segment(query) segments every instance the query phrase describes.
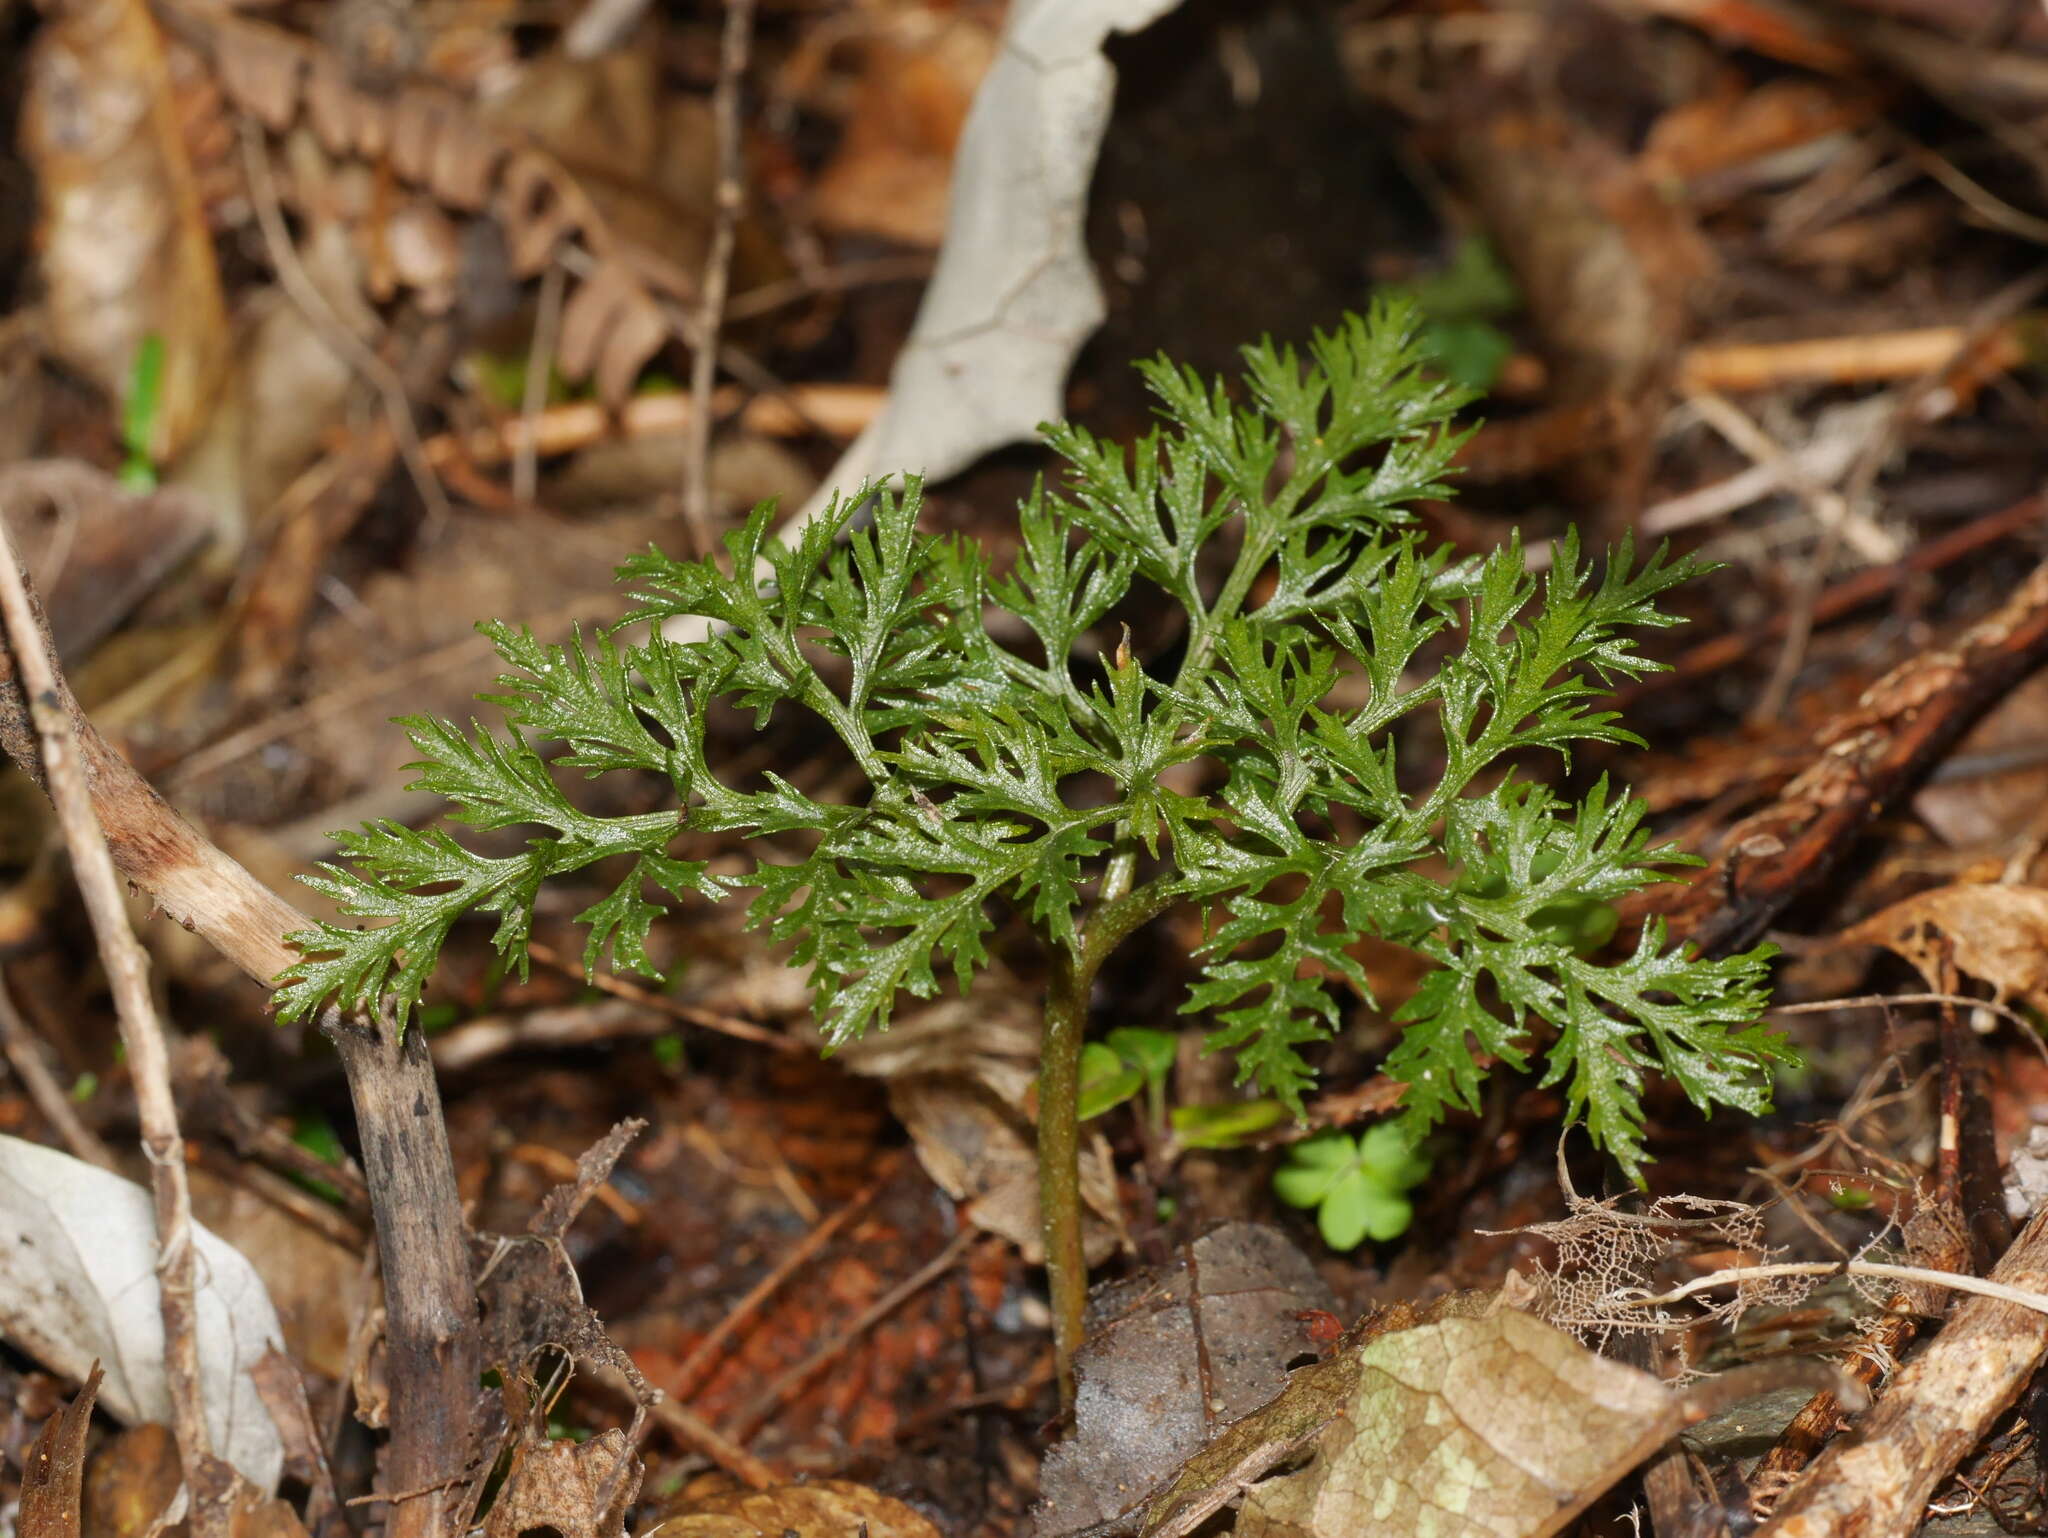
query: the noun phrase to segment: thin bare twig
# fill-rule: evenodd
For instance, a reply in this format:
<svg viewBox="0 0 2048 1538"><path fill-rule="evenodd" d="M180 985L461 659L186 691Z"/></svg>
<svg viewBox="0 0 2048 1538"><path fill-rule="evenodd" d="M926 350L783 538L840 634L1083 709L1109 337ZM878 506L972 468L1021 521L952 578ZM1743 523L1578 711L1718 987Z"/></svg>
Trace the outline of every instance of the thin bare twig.
<svg viewBox="0 0 2048 1538"><path fill-rule="evenodd" d="M150 1163L158 1243L157 1271L164 1333L164 1369L173 1410L174 1431L190 1495L192 1523L200 1538L226 1538L233 1474L213 1457L201 1393L194 1278L191 1205L165 1039L146 977L147 959L128 924L121 888L85 778L79 744L6 530L0 521L0 613L40 740L46 779L112 992L136 1095L144 1151Z"/></svg>
<svg viewBox="0 0 2048 1538"><path fill-rule="evenodd" d="M755 0L726 0L719 75L712 102L718 157L718 172L712 237L701 288L700 317L692 360L691 396L693 404L685 463L684 514L701 549L710 549L711 490L709 461L711 402L719 354L718 342L730 277L731 259L743 196L739 98L751 37Z"/></svg>
<svg viewBox="0 0 2048 1538"><path fill-rule="evenodd" d="M521 506L533 503L537 493L538 458L532 425L546 405L554 355L558 342L567 281L566 269L558 262L550 262L542 277L535 324L526 363L518 438L512 476L512 495Z"/></svg>
<svg viewBox="0 0 2048 1538"><path fill-rule="evenodd" d="M403 1491L438 1486L448 1465L464 1460L472 1443L480 1342L459 1194L425 1038L416 1031L401 1037L390 1020L345 1019L331 1006L321 1012L320 1027L337 1046L355 1106L387 1286L391 1406L385 1473L388 1484ZM0 661L0 749L46 789L50 780L32 713L52 697L71 723L91 802L120 875L149 893L167 916L203 937L266 989L302 959L286 937L312 928L311 920L253 877L176 813L81 713L60 675L47 692L25 683L19 642ZM387 1538L445 1538L440 1499L396 1499Z"/></svg>
<svg viewBox="0 0 2048 1538"><path fill-rule="evenodd" d="M653 991L607 973L590 973L575 959L542 942L529 941L528 952L534 961L563 973L605 993L685 1023L692 1024L785 1053L797 1053L804 1050L799 1041L751 1021L690 1004Z"/></svg>
<svg viewBox="0 0 2048 1538"><path fill-rule="evenodd" d="M705 1369L711 1365L727 1339L802 1267L806 1264L854 1217L865 1211L882 1190L888 1174L873 1181L838 1210L811 1227L805 1235L748 1293L729 1309L719 1323L699 1341L672 1376L670 1394L686 1399L694 1392Z"/></svg>
<svg viewBox="0 0 2048 1538"><path fill-rule="evenodd" d="M1845 1274L1916 1283L1984 1296L2048 1316L2048 1295L1983 1278L1922 1267L1857 1260L1826 1262L1790 1262L1730 1268L1704 1275L1664 1293L1616 1300L1624 1307L1666 1306L1719 1287L1772 1278L1800 1276L1824 1277Z"/></svg>
<svg viewBox="0 0 2048 1538"><path fill-rule="evenodd" d="M346 325L306 270L288 232L260 127L247 117L241 123L245 163L251 206L280 282L326 344L367 379L377 391L406 466L429 513L436 520L446 519L450 511L447 496L429 462L403 386L395 371Z"/></svg>

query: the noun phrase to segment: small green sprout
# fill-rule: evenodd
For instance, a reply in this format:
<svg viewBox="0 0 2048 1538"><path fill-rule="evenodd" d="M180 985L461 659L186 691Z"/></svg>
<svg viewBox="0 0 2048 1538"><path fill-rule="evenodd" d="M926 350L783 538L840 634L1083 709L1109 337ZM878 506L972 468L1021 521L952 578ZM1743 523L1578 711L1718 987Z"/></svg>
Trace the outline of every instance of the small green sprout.
<svg viewBox="0 0 2048 1538"><path fill-rule="evenodd" d="M1384 298L1405 297L1427 318L1420 332L1421 344L1447 377L1458 384L1479 390L1493 387L1515 344L1494 322L1520 311L1523 301L1512 277L1484 237L1470 236L1460 242L1448 269L1400 285L1382 285L1378 293Z"/></svg>
<svg viewBox="0 0 2048 1538"><path fill-rule="evenodd" d="M1110 1031L1103 1041L1087 1043L1082 1052L1080 1120L1090 1120L1129 1100L1143 1090L1147 1095L1151 1126L1162 1130L1166 1126L1165 1087L1177 1054L1178 1039L1175 1033L1136 1027L1123 1027Z"/></svg>
<svg viewBox="0 0 2048 1538"><path fill-rule="evenodd" d="M138 347L121 416L121 441L126 454L117 476L119 484L128 491L143 492L154 490L158 484L152 448L162 405L162 387L166 350L161 335L153 332L145 335Z"/></svg>
<svg viewBox="0 0 2048 1538"><path fill-rule="evenodd" d="M1367 1238L1385 1242L1407 1231L1414 1212L1404 1193L1427 1177L1431 1163L1414 1148L1398 1123L1376 1124L1357 1139L1338 1129L1327 1129L1293 1145L1273 1181L1276 1194L1291 1207L1317 1209L1318 1231L1333 1250L1350 1251Z"/></svg>
<svg viewBox="0 0 2048 1538"><path fill-rule="evenodd" d="M302 1114L295 1119L292 1137L293 1142L327 1164L339 1166L346 1156L346 1151L334 1126L325 1116L316 1112ZM292 1175L292 1179L303 1188L331 1204L340 1205L343 1199L340 1190L329 1182L307 1175Z"/></svg>

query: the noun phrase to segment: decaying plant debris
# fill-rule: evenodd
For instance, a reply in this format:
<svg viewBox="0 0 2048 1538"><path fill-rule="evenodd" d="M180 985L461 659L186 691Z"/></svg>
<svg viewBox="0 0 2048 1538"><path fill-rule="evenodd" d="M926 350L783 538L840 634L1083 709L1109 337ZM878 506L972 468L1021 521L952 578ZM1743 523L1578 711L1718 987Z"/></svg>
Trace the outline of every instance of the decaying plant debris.
<svg viewBox="0 0 2048 1538"><path fill-rule="evenodd" d="M0 10L11 133L0 137L0 580L0 749L0 1248L23 1259L0 1278L0 1497L28 1538L186 1531L265 1536L1310 1534L1910 1535L1951 1520L2040 1532L2048 1506L2043 1156L2048 1140L2048 540L2042 398L2048 24L1996 0L1673 3L913 0L815 6L50 0ZM1077 857L984 901L967 866L868 884L802 956L725 905L658 902L644 875L716 892L748 876L811 903L798 827L675 815L696 796L824 810L845 853L974 824L1013 855L1031 841L996 720L1052 732L1034 677L1160 748L1134 788L1083 754L1045 764L1036 807L1165 806L1154 833L1255 862L1301 840L1356 847L1389 824L1312 788L1331 724L1413 691L1379 729L1388 797L1424 807L1514 693L1499 668L1439 701L1494 570L1523 566L1571 604L1583 555L1629 539L1714 569L1663 596L1686 627L1583 658L1643 746L1602 725L1573 754L1507 751L1464 788L1488 808L1597 806L1700 857L1642 890L1549 891L1561 852L1482 869L1493 838L1422 829L1397 913L1369 881L1320 897L1310 865L1156 903L1085 978L1030 941L1071 879L1082 923L1171 864L1139 836L1099 874ZM1203 613L1243 552L1231 509L1273 494L1329 445L1301 420L1266 460L1216 436L1237 345L1270 333L1268 396L1316 330L1399 308L1446 432L1402 495L1431 566L1413 646L1334 656L1315 694L1264 652L1234 673L1280 691L1204 738ZM552 844L507 825L464 829L464 859L546 870L517 901L389 955L416 998L382 1009L378 976L289 1022L274 990L374 940L304 877L365 822L426 846L439 798L407 788L401 714L458 743L482 693L526 711L496 766L579 814ZM930 561L925 592L871 639L900 651L852 779L822 729L776 700L733 602L803 602L795 555L849 591L894 581L884 547ZM1671 1082L1614 1011L1464 963L1454 908L1518 902L1561 987L1652 952L1741 973L1755 1056ZM1134 601L1019 499L1100 496L1155 421L1128 364L1160 353L1191 367L1154 518L1189 604ZM556 763L537 701L579 667L622 700L638 755ZM1358 553L1341 521L1301 529L1234 600L1280 613ZM971 915L971 984L874 962L909 904ZM1201 1040L1278 1001L1290 1009L1281 1083L1241 1085ZM1082 1175L1064 1227L1099 1291L1046 1288L1042 1147ZM861 658L857 619L821 599L784 627L835 699ZM613 637L612 570L635 557L643 583L726 584ZM746 706L669 712L651 623ZM1072 578L1067 627L982 596L1018 569ZM831 1055L812 1002L870 981L879 1030ZM1067 484L1026 436L1057 418L1098 473ZM564 850L596 826L651 828L635 866ZM832 505L859 482L927 470L917 501ZM385 872L393 905L448 898L424 865ZM1455 985L1479 1022L1412 1044ZM1046 994L1081 1057L1043 1054ZM1351 468L1392 484L1413 442ZM1054 1318L1078 1348L1063 1412ZM940 742L966 778L918 779Z"/></svg>

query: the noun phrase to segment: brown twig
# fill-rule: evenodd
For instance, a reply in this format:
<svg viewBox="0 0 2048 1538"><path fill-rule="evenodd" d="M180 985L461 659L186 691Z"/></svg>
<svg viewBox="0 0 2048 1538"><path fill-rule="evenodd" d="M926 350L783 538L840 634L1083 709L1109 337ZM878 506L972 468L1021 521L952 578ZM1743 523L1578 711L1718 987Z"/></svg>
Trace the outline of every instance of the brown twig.
<svg viewBox="0 0 2048 1538"><path fill-rule="evenodd" d="M193 1263L193 1227L183 1139L179 1131L165 1037L146 978L147 958L128 924L121 888L85 777L83 756L6 530L0 520L0 615L40 741L41 762L112 993L137 1102L144 1151L150 1164L158 1244L157 1270L164 1335L164 1369L195 1531L202 1538L226 1538L233 1473L213 1456L202 1400Z"/></svg>
<svg viewBox="0 0 2048 1538"><path fill-rule="evenodd" d="M386 1476L391 1489L430 1489L445 1485L470 1450L480 1350L464 1223L438 1093L422 1032L399 1037L389 1022L347 1021L330 1008L319 1019L339 1052L354 1100L387 1288L392 1398ZM52 696L71 724L86 787L114 864L125 878L148 893L169 917L204 938L266 989L300 960L285 937L312 928L311 921L214 846L170 807L86 720L60 676L53 673ZM0 748L40 784L49 783L20 675L27 646L14 645L0 674ZM442 1538L442 1499L398 1502L387 1538Z"/></svg>
<svg viewBox="0 0 2048 1538"><path fill-rule="evenodd" d="M1625 921L1663 912L1675 938L1690 939L1704 955L1725 955L1753 944L1793 899L1832 870L1861 831L1919 782L1971 724L2048 655L2048 562L2026 578L2006 603L1950 645L1918 655L1866 690L1854 712L1829 727L1819 759L1790 784L1776 803L1731 828L1718 859L1690 885L1672 895L1641 897L1622 905Z"/></svg>
<svg viewBox="0 0 2048 1538"><path fill-rule="evenodd" d="M1939 537L1916 545L1902 560L1888 567L1866 569L1822 592L1812 607L1812 625L1831 623L1881 598L1913 577L1933 573L2003 539L2040 524L2048 509L2048 499L2031 495ZM1617 708L1624 710L1646 695L1730 666L1787 631L1791 621L1781 612L1764 625L1715 637L1683 653L1669 670L1626 685L1616 693Z"/></svg>
<svg viewBox="0 0 2048 1538"><path fill-rule="evenodd" d="M430 465L403 385L393 368L348 327L307 272L289 235L260 127L246 117L241 122L245 166L251 206L279 281L323 341L376 388L403 460L431 517L445 520L450 510L445 492Z"/></svg>
<svg viewBox="0 0 2048 1538"><path fill-rule="evenodd" d="M777 1471L686 1407L664 1394L646 1407L651 1417L685 1446L695 1450L755 1489L763 1489L783 1482ZM617 1368L600 1366L593 1369L593 1379L610 1392L637 1406L643 1403L639 1389Z"/></svg>
<svg viewBox="0 0 2048 1538"><path fill-rule="evenodd" d="M528 953L533 961L562 972L614 997L677 1020L786 1053L803 1052L802 1044L790 1037L745 1019L682 1002L604 972L592 974L575 959L542 942L528 941Z"/></svg>
<svg viewBox="0 0 2048 1538"><path fill-rule="evenodd" d="M536 500L538 481L538 459L532 425L546 405L553 361L559 338L567 275L561 264L551 262L542 276L535 324L527 358L522 394L519 441L513 463L512 496L516 504L527 507Z"/></svg>
<svg viewBox="0 0 2048 1538"><path fill-rule="evenodd" d="M731 260L744 193L739 98L752 32L754 0L726 0L719 72L712 103L718 162L713 231L701 285L700 314L692 359L691 396L693 404L685 463L684 512L701 548L710 549L711 505L710 454L711 400L718 362L720 329L729 286Z"/></svg>
<svg viewBox="0 0 2048 1538"><path fill-rule="evenodd" d="M1853 1534L1860 1538L1907 1538L1919 1529L1927 1500L2019 1393L2048 1350L2048 1314L1980 1295L1962 1301L1930 1345L1898 1374L1885 1398L1864 1419L1854 1440L1833 1446L1782 1499L1758 1538L1819 1538ZM2024 1294L2048 1294L2048 1211L2038 1212L1991 1274L1990 1281Z"/></svg>

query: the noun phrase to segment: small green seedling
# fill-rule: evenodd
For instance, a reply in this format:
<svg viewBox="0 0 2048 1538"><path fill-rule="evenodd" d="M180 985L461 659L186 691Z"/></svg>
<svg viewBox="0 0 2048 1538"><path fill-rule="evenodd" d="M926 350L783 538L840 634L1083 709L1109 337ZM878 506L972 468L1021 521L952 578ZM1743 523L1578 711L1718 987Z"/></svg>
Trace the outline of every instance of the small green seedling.
<svg viewBox="0 0 2048 1538"><path fill-rule="evenodd" d="M1147 1094L1150 1125L1162 1131L1166 1124L1165 1094L1167 1081L1178 1051L1178 1038L1175 1033L1135 1027L1114 1028L1101 1042L1089 1042L1083 1049L1081 1064L1080 1119L1088 1121L1135 1097L1142 1090Z"/></svg>
<svg viewBox="0 0 2048 1538"><path fill-rule="evenodd" d="M346 1157L346 1151L334 1126L324 1115L314 1112L302 1114L295 1119L292 1141L325 1163L339 1167ZM331 1204L342 1205L343 1199L341 1191L331 1183L311 1175L295 1174L290 1177L305 1189Z"/></svg>
<svg viewBox="0 0 2048 1538"><path fill-rule="evenodd" d="M1493 322L1518 313L1523 301L1512 277L1484 237L1469 236L1460 241L1448 269L1404 284L1380 286L1382 297L1407 299L1426 317L1420 333L1421 344L1438 367L1454 382L1477 390L1491 389L1514 348L1513 340Z"/></svg>
<svg viewBox="0 0 2048 1538"><path fill-rule="evenodd" d="M121 441L126 454L117 476L118 482L126 491L141 492L153 491L158 484L153 451L162 404L165 346L160 333L146 333L138 346L121 415Z"/></svg>
<svg viewBox="0 0 2048 1538"><path fill-rule="evenodd" d="M1397 1123L1376 1124L1357 1139L1338 1129L1327 1129L1292 1145L1273 1181L1276 1194L1291 1207L1316 1209L1319 1232L1333 1250L1350 1251L1367 1238L1385 1242L1407 1231L1414 1212L1405 1193L1427 1177L1431 1164L1415 1149Z"/></svg>

